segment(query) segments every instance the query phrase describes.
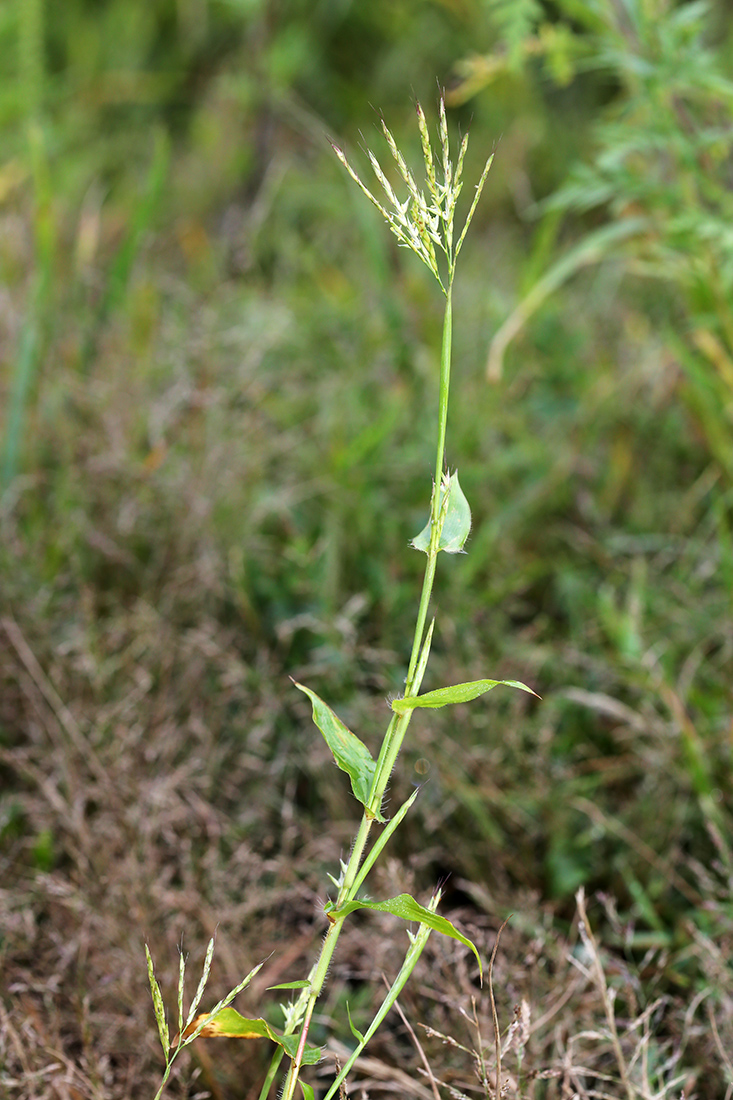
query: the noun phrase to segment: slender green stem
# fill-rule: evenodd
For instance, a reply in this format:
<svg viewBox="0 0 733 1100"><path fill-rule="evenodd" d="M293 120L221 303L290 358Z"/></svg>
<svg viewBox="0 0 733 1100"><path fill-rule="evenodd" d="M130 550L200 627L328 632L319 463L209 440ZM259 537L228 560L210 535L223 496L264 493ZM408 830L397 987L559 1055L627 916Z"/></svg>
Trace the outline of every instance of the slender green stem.
<svg viewBox="0 0 733 1100"><path fill-rule="evenodd" d="M434 487L431 505L431 526L434 535L437 529L440 506L440 488L445 457L445 447L450 380L452 343L452 281L449 281L446 296L442 340L439 398L439 416ZM419 689L419 685L415 685L413 680L422 644L427 616L434 580L437 562L437 548L431 539L417 619L406 685L406 696L414 695Z"/></svg>
<svg viewBox="0 0 733 1100"><path fill-rule="evenodd" d="M172 1059L167 1062L159 1090L156 1094L154 1100L160 1100L170 1075L172 1066Z"/></svg>
<svg viewBox="0 0 733 1100"><path fill-rule="evenodd" d="M359 1056L375 1033L394 1004L416 965L428 940L431 930L427 925L420 925L417 933L408 951L401 969L394 981L368 1029L329 1089L324 1100L331 1100L344 1081Z"/></svg>
<svg viewBox="0 0 733 1100"><path fill-rule="evenodd" d="M439 395L439 429L437 446L435 479L436 487L440 485L443 471L447 425L447 418L450 383L452 340L452 279L448 285L444 317L441 357L440 390ZM438 504L437 489L433 504L433 519L437 519Z"/></svg>
<svg viewBox="0 0 733 1100"><path fill-rule="evenodd" d="M406 682L406 696L414 695L419 689L419 685L415 686L414 681L415 672L421 649L437 563L437 549L433 549L431 544L425 571L412 649ZM439 492L436 486L433 495L433 500L439 500ZM434 513L431 506L431 523L435 523Z"/></svg>
<svg viewBox="0 0 733 1100"><path fill-rule="evenodd" d="M292 1100L298 1080L312 1016L316 1002L322 990L333 953L344 921L331 923L324 939L320 954L311 983L311 990L302 1024L296 1056L292 1062L285 1084L281 1100Z"/></svg>
<svg viewBox="0 0 733 1100"><path fill-rule="evenodd" d="M406 684L406 697L417 694L420 690L422 675L418 673L418 665L425 635L425 628L437 565L439 532L440 490L444 464L451 363L452 335L452 279L446 293L441 358L438 436L436 452L435 482L431 505L431 535ZM338 908L354 898L359 868L374 817L380 810L383 797L412 715L411 709L400 716L394 715L386 731L377 763L367 812L363 817L344 874L335 907ZM313 973L308 1001L302 1021L297 1052L287 1076L281 1100L292 1100L298 1081L312 1015L323 986L342 923L338 921L330 925Z"/></svg>
<svg viewBox="0 0 733 1100"><path fill-rule="evenodd" d="M369 811L375 814L381 810L381 805L389 778L413 711L408 711L401 716L393 715L384 738L378 759L369 800Z"/></svg>
<svg viewBox="0 0 733 1100"><path fill-rule="evenodd" d="M431 536L406 683L405 697L412 697L420 691L421 682L416 673L425 634L425 628L437 565L439 532L440 488L444 465L451 364L452 338L452 282L449 282L446 296L441 357L438 436L436 452L435 482L431 506ZM373 782L369 805L373 811L379 808L413 711L408 711L397 720L393 718L386 732Z"/></svg>
<svg viewBox="0 0 733 1100"><path fill-rule="evenodd" d="M413 711L408 711L403 715L392 719L385 737L375 773L369 805L374 812L381 807L389 777L393 768L411 716ZM403 720L407 718L407 723Z"/></svg>
<svg viewBox="0 0 733 1100"><path fill-rule="evenodd" d="M286 1081L283 1093L283 1100L291 1100L296 1087L304 1055L309 1028L316 1002L322 991L330 962L343 922L337 921L330 925L322 946L319 957L311 977L310 990L301 1028L296 1056L291 1065ZM353 898L356 891L354 884L371 828L373 818L364 813L345 872L335 907L337 908Z"/></svg>
<svg viewBox="0 0 733 1100"><path fill-rule="evenodd" d="M353 898L353 892L354 884L371 828L374 819L365 813L362 819L350 856L336 903L336 909Z"/></svg>
<svg viewBox="0 0 733 1100"><path fill-rule="evenodd" d="M351 894L352 898L357 898L362 885L394 831L399 826L418 795L420 788L416 787L409 798L400 808L395 816L391 818L380 835L372 846L363 862L354 882Z"/></svg>
<svg viewBox="0 0 733 1100"><path fill-rule="evenodd" d="M278 1045L274 1053L259 1095L258 1100L267 1100L272 1084L275 1078L284 1054L284 1049Z"/></svg>

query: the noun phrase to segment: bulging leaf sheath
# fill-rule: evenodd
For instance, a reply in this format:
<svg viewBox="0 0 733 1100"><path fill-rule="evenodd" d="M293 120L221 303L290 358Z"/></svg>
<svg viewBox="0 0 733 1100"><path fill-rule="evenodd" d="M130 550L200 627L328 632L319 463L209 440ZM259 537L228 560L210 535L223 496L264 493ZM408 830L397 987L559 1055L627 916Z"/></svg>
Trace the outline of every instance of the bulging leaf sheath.
<svg viewBox="0 0 733 1100"><path fill-rule="evenodd" d="M461 487L456 470L452 475L445 475L439 490L438 521L441 527L437 548L451 554L462 553L471 528L471 514L470 507ZM412 541L413 548L429 553L433 521L429 520L426 526Z"/></svg>
<svg viewBox="0 0 733 1100"><path fill-rule="evenodd" d="M435 709L450 705L472 701L499 685L512 687L522 690L539 698L531 688L519 681L485 679L434 690L420 696L401 698L393 700L391 705L393 710L398 714L403 714L412 709L421 708L431 708Z"/></svg>
<svg viewBox="0 0 733 1100"><path fill-rule="evenodd" d="M379 902L356 900L348 902L337 909L327 907L326 914L330 922L341 921L352 912L361 909L389 913L407 921L415 921L462 943L471 949L478 962L480 974L482 975L482 965L479 953L472 941L457 930L450 921L421 905L407 893Z"/></svg>
<svg viewBox="0 0 733 1100"><path fill-rule="evenodd" d="M336 764L349 775L353 792L356 798L366 809L376 766L375 762L367 748L356 735L349 730L330 707L312 690L293 680L294 685L311 699L312 705L313 720L323 735L333 755ZM378 820L383 821L381 816L377 815Z"/></svg>

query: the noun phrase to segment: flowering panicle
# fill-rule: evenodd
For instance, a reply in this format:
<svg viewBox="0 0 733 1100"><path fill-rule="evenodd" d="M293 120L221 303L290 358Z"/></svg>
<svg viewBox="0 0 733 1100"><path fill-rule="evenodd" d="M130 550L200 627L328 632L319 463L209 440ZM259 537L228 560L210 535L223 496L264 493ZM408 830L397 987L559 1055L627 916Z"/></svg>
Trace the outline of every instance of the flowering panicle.
<svg viewBox="0 0 733 1100"><path fill-rule="evenodd" d="M426 119L422 108L418 102L416 108L426 176L426 191L419 188L386 123L382 120L383 133L408 193L404 202L400 201L375 155L367 150L372 168L385 194L388 205L384 205L365 185L349 163L342 149L333 144L335 153L353 179L386 220L401 246L408 247L429 267L446 295L453 282L456 261L485 183L494 155L487 160L468 215L455 247L453 226L456 206L462 188L462 173L469 136L464 134L455 167L451 161L445 104L442 96L439 103L439 119L438 132L442 165L442 181L437 179L435 161ZM447 263L447 278L442 276L437 257L436 247L445 255Z"/></svg>

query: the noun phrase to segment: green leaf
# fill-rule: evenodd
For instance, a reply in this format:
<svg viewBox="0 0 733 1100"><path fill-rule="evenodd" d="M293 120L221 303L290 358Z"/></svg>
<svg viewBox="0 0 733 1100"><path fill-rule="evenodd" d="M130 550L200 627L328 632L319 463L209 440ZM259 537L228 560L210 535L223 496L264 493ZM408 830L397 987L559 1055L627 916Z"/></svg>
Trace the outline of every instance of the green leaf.
<svg viewBox="0 0 733 1100"><path fill-rule="evenodd" d="M294 685L311 699L313 720L323 735L339 768L349 775L353 792L358 801L366 808L376 766L375 762L366 746L341 721L332 709L312 690L293 680ZM383 821L382 815L377 815L378 820Z"/></svg>
<svg viewBox="0 0 733 1100"><path fill-rule="evenodd" d="M500 685L517 688L538 697L536 692L521 682L512 680L498 680L484 679L435 690L419 696L396 699L392 701L392 709L398 714L402 714L412 709L419 708L439 708L449 705L468 702L482 695Z"/></svg>
<svg viewBox="0 0 733 1100"><path fill-rule="evenodd" d="M197 1031L199 1036L210 1038L221 1037L247 1039L266 1038L281 1046L292 1059L296 1056L299 1041L297 1035L280 1035L264 1018L252 1019L245 1018L232 1008L223 1008L211 1019L205 1014L200 1015L189 1025L184 1033L184 1039L190 1038ZM306 1047L303 1057L303 1064L316 1065L321 1057L321 1049L314 1047Z"/></svg>
<svg viewBox="0 0 733 1100"><path fill-rule="evenodd" d="M267 988L268 991L282 990L299 989L309 988L311 983L307 980L299 980L291 982L278 984Z"/></svg>
<svg viewBox="0 0 733 1100"><path fill-rule="evenodd" d="M315 1094L313 1088L299 1078L298 1083L300 1084L305 1100L315 1100Z"/></svg>
<svg viewBox="0 0 733 1100"><path fill-rule="evenodd" d="M443 519L438 548L452 554L461 553L471 528L471 513L469 504L460 486L457 471L452 475L446 477L440 487L438 510ZM411 545L416 549L428 553L429 549L432 525L432 520L429 520L427 525L412 541Z"/></svg>
<svg viewBox="0 0 733 1100"><path fill-rule="evenodd" d="M359 909L389 913L407 921L415 921L427 926L433 930L457 940L472 950L478 962L480 972L482 975L482 965L478 951L473 942L458 931L451 922L421 905L408 894L403 894L382 902L370 902L358 900L347 902L338 909L327 909L326 912L329 920L333 922L341 921L351 913Z"/></svg>
<svg viewBox="0 0 733 1100"><path fill-rule="evenodd" d="M348 1001L346 1006L347 1010L347 1016L351 1032L360 1044L364 1045L365 1043L364 1035L357 1029L352 1020L348 1003Z"/></svg>

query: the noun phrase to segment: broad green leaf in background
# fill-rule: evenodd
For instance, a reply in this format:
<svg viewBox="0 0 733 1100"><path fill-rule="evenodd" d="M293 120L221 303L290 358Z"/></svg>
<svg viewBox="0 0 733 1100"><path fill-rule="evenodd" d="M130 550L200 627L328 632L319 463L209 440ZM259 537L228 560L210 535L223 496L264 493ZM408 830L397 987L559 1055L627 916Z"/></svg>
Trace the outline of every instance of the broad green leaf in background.
<svg viewBox="0 0 733 1100"><path fill-rule="evenodd" d="M526 685L518 681L484 679L435 690L419 696L396 699L392 701L392 709L399 714L405 713L409 710L417 708L440 708L448 705L468 702L479 697L499 685L514 687L536 696L535 692Z"/></svg>
<svg viewBox="0 0 733 1100"><path fill-rule="evenodd" d="M482 976L482 963L477 949L472 941L458 931L451 922L421 905L408 894L403 894L382 902L372 902L360 900L354 900L346 903L337 910L326 908L326 914L331 922L340 921L353 912L360 909L389 913L407 921L415 921L462 943L471 949L475 956Z"/></svg>
<svg viewBox="0 0 733 1100"><path fill-rule="evenodd" d="M196 1031L203 1037L221 1037L246 1039L267 1038L283 1048L291 1058L295 1057L298 1045L298 1036L280 1035L264 1018L252 1019L245 1018L232 1008L223 1008L208 1022L201 1027L202 1021L207 1020L207 1014L202 1014L192 1021L184 1033L184 1039ZM314 1047L306 1047L302 1060L303 1064L316 1065L321 1057L321 1049Z"/></svg>
<svg viewBox="0 0 733 1100"><path fill-rule="evenodd" d="M535 313L548 297L582 268L599 263L613 253L614 245L619 247L625 242L630 242L651 228L650 219L642 217L625 217L619 222L604 226L590 233L578 244L558 259L528 292L495 334L490 345L487 367L487 378L494 383L502 377L504 356L509 344L525 326L530 317Z"/></svg>
<svg viewBox="0 0 733 1100"><path fill-rule="evenodd" d="M471 528L471 514L470 507L461 487L457 472L444 478L444 483L440 486L439 515L445 510L438 548L451 554L462 553ZM413 548L427 553L429 549L432 522L430 519L426 526L412 541Z"/></svg>
<svg viewBox="0 0 733 1100"><path fill-rule="evenodd" d="M341 721L332 709L312 690L293 680L294 685L309 697L312 703L313 720L323 735L333 755L336 764L349 775L354 795L361 804L366 807L376 766L375 762L366 746ZM378 820L383 821L382 817L378 815Z"/></svg>

